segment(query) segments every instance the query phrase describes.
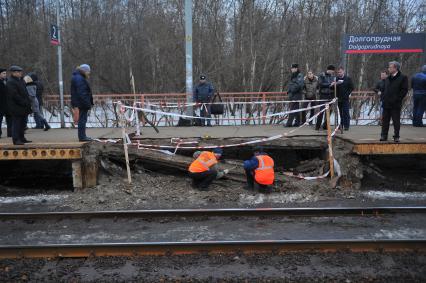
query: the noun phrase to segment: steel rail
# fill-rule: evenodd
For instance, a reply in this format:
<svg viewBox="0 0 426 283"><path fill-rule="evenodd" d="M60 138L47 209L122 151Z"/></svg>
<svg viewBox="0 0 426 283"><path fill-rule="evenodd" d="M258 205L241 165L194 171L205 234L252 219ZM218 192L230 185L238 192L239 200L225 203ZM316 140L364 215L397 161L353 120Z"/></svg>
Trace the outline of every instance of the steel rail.
<svg viewBox="0 0 426 283"><path fill-rule="evenodd" d="M336 252L341 250L355 252L379 252L383 251L394 252L409 251L426 252L426 239L408 240L387 240L365 239L361 240L357 239L336 239L334 240L274 240L252 241L213 241L191 242L147 242L125 243L101 243L79 244L60 244L38 245L33 246L27 245L12 246L0 245L0 258L20 258L24 257L29 258L81 257L98 256L140 256L193 254L242 253L246 254L261 253L311 252L313 251L330 252Z"/></svg>
<svg viewBox="0 0 426 283"><path fill-rule="evenodd" d="M50 217L77 218L97 217L101 218L114 217L156 217L211 216L224 216L228 217L241 216L266 216L270 215L293 216L326 216L330 215L345 216L357 215L361 216L368 215L394 214L401 213L422 213L426 212L426 206L381 206L379 207L307 207L285 208L235 208L213 209L169 209L147 210L128 210L106 211L89 211L83 212L79 211L67 212L10 212L4 212L0 213L0 220L11 219L46 218Z"/></svg>

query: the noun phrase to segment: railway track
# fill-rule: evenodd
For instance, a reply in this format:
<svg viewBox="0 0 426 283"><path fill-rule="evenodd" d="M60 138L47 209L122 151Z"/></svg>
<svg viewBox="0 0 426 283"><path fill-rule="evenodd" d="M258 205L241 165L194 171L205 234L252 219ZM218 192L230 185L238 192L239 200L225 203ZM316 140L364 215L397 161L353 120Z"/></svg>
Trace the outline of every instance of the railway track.
<svg viewBox="0 0 426 283"><path fill-rule="evenodd" d="M426 251L426 206L414 207L340 207L318 208L274 208L252 209L186 209L86 212L9 213L0 213L0 258L42 257L132 256L137 255L160 255L206 253L282 253L294 251L336 251L340 250L361 251Z"/></svg>

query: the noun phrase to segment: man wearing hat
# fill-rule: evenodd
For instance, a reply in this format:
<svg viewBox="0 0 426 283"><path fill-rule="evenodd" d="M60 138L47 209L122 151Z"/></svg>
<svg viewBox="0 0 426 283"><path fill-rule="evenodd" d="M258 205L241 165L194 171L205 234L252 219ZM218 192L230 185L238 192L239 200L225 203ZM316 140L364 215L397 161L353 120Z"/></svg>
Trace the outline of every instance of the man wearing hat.
<svg viewBox="0 0 426 283"><path fill-rule="evenodd" d="M247 179L247 183L246 190L253 190L255 189L263 193L269 193L273 190L270 186L274 183L274 161L269 155L265 153L262 147L256 147L252 158L248 160L245 160L243 164Z"/></svg>
<svg viewBox="0 0 426 283"><path fill-rule="evenodd" d="M291 75L290 80L288 86L288 94L289 100L293 101L302 100L303 96L302 91L303 91L304 81L303 74L300 73L299 66L298 64L291 64ZM286 125L288 127L297 127L300 125L300 121L302 116L302 112L296 112L290 113ZM300 108L300 102L292 102L289 109L292 111L296 110ZM295 119L295 125L292 124Z"/></svg>
<svg viewBox="0 0 426 283"><path fill-rule="evenodd" d="M88 80L91 70L90 66L86 64L81 64L73 73L71 84L71 104L74 109L78 109L78 137L79 141L83 142L93 140L86 136L86 125L88 117L88 112L94 104L93 103L93 98L90 86Z"/></svg>
<svg viewBox="0 0 426 283"><path fill-rule="evenodd" d="M28 115L32 112L31 107L31 102L26 89L25 83L22 78L23 76L23 69L18 66L11 66L10 69L11 75L6 85L7 87L9 112L12 117L12 139L14 145L23 145L30 142L24 137L24 133L27 121Z"/></svg>
<svg viewBox="0 0 426 283"><path fill-rule="evenodd" d="M6 85L7 79L7 70L3 68L0 68L0 138L2 134L1 126L2 124L3 118L4 116L6 120L7 130L7 137L12 137L12 119L9 113L8 107L7 94L7 89Z"/></svg>
<svg viewBox="0 0 426 283"><path fill-rule="evenodd" d="M207 120L207 126L211 126L211 104L214 94L214 89L211 83L207 82L206 77L205 75L200 75L200 77L199 84L195 87L193 97L193 101L198 104L201 104L200 113L200 117L206 118L210 119L201 119L201 126L205 126L206 124L206 120Z"/></svg>
<svg viewBox="0 0 426 283"><path fill-rule="evenodd" d="M326 72L321 74L319 77L319 88L320 100L325 100L330 101L334 98L334 85L336 85L332 83L336 81L335 72L335 66L330 64L327 68ZM316 124L316 130L319 130L323 121L324 112L323 112L318 116ZM326 124L325 120L321 128L326 129ZM321 101L320 104L324 104L325 102L326 101ZM322 110L325 108L324 106L319 109ZM331 107L330 110L331 112Z"/></svg>
<svg viewBox="0 0 426 283"><path fill-rule="evenodd" d="M189 175L193 181L192 186L200 190L204 191L208 190L209 185L216 179L219 179L230 172L226 168L224 171L218 172L217 167L218 160L221 158L223 152L221 148L215 148L212 152L208 151L197 151L193 154L194 160L191 164L188 169Z"/></svg>

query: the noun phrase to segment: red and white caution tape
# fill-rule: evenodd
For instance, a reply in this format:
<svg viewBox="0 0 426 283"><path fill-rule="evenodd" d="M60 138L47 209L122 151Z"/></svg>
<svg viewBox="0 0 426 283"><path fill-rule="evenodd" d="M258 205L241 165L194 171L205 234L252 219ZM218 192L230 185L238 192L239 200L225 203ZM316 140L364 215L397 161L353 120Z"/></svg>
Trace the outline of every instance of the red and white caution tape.
<svg viewBox="0 0 426 283"><path fill-rule="evenodd" d="M328 102L323 104L311 106L306 108L302 108L294 110L287 111L261 116L256 117L240 118L221 118L219 119L230 120L251 120L264 119L278 116L282 116L287 115L292 113L296 113L313 109L324 107L325 105L329 105L335 101L333 100L332 102ZM143 111L149 113L157 114L176 117L194 119L200 119L200 117L181 114L168 112L160 111L144 108L126 106L122 105L121 107L125 108L126 109L131 109L135 111ZM215 120L218 118L212 118L204 117L201 119L210 120ZM120 104L122 103L120 102L116 102Z"/></svg>

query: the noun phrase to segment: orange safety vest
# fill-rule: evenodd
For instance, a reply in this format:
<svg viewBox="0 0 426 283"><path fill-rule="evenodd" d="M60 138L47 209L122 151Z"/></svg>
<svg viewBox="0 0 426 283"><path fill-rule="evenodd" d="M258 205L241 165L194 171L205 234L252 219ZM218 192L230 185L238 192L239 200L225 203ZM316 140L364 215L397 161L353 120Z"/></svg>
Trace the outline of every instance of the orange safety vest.
<svg viewBox="0 0 426 283"><path fill-rule="evenodd" d="M213 152L205 151L203 151L196 160L193 161L189 167L189 172L194 173L199 173L203 172L208 171L210 167L218 163L218 162Z"/></svg>
<svg viewBox="0 0 426 283"><path fill-rule="evenodd" d="M258 159L259 164L257 169L255 169L255 178L256 182L262 185L269 185L273 184L274 180L274 162L272 158L270 156L266 155L259 155L255 157Z"/></svg>

